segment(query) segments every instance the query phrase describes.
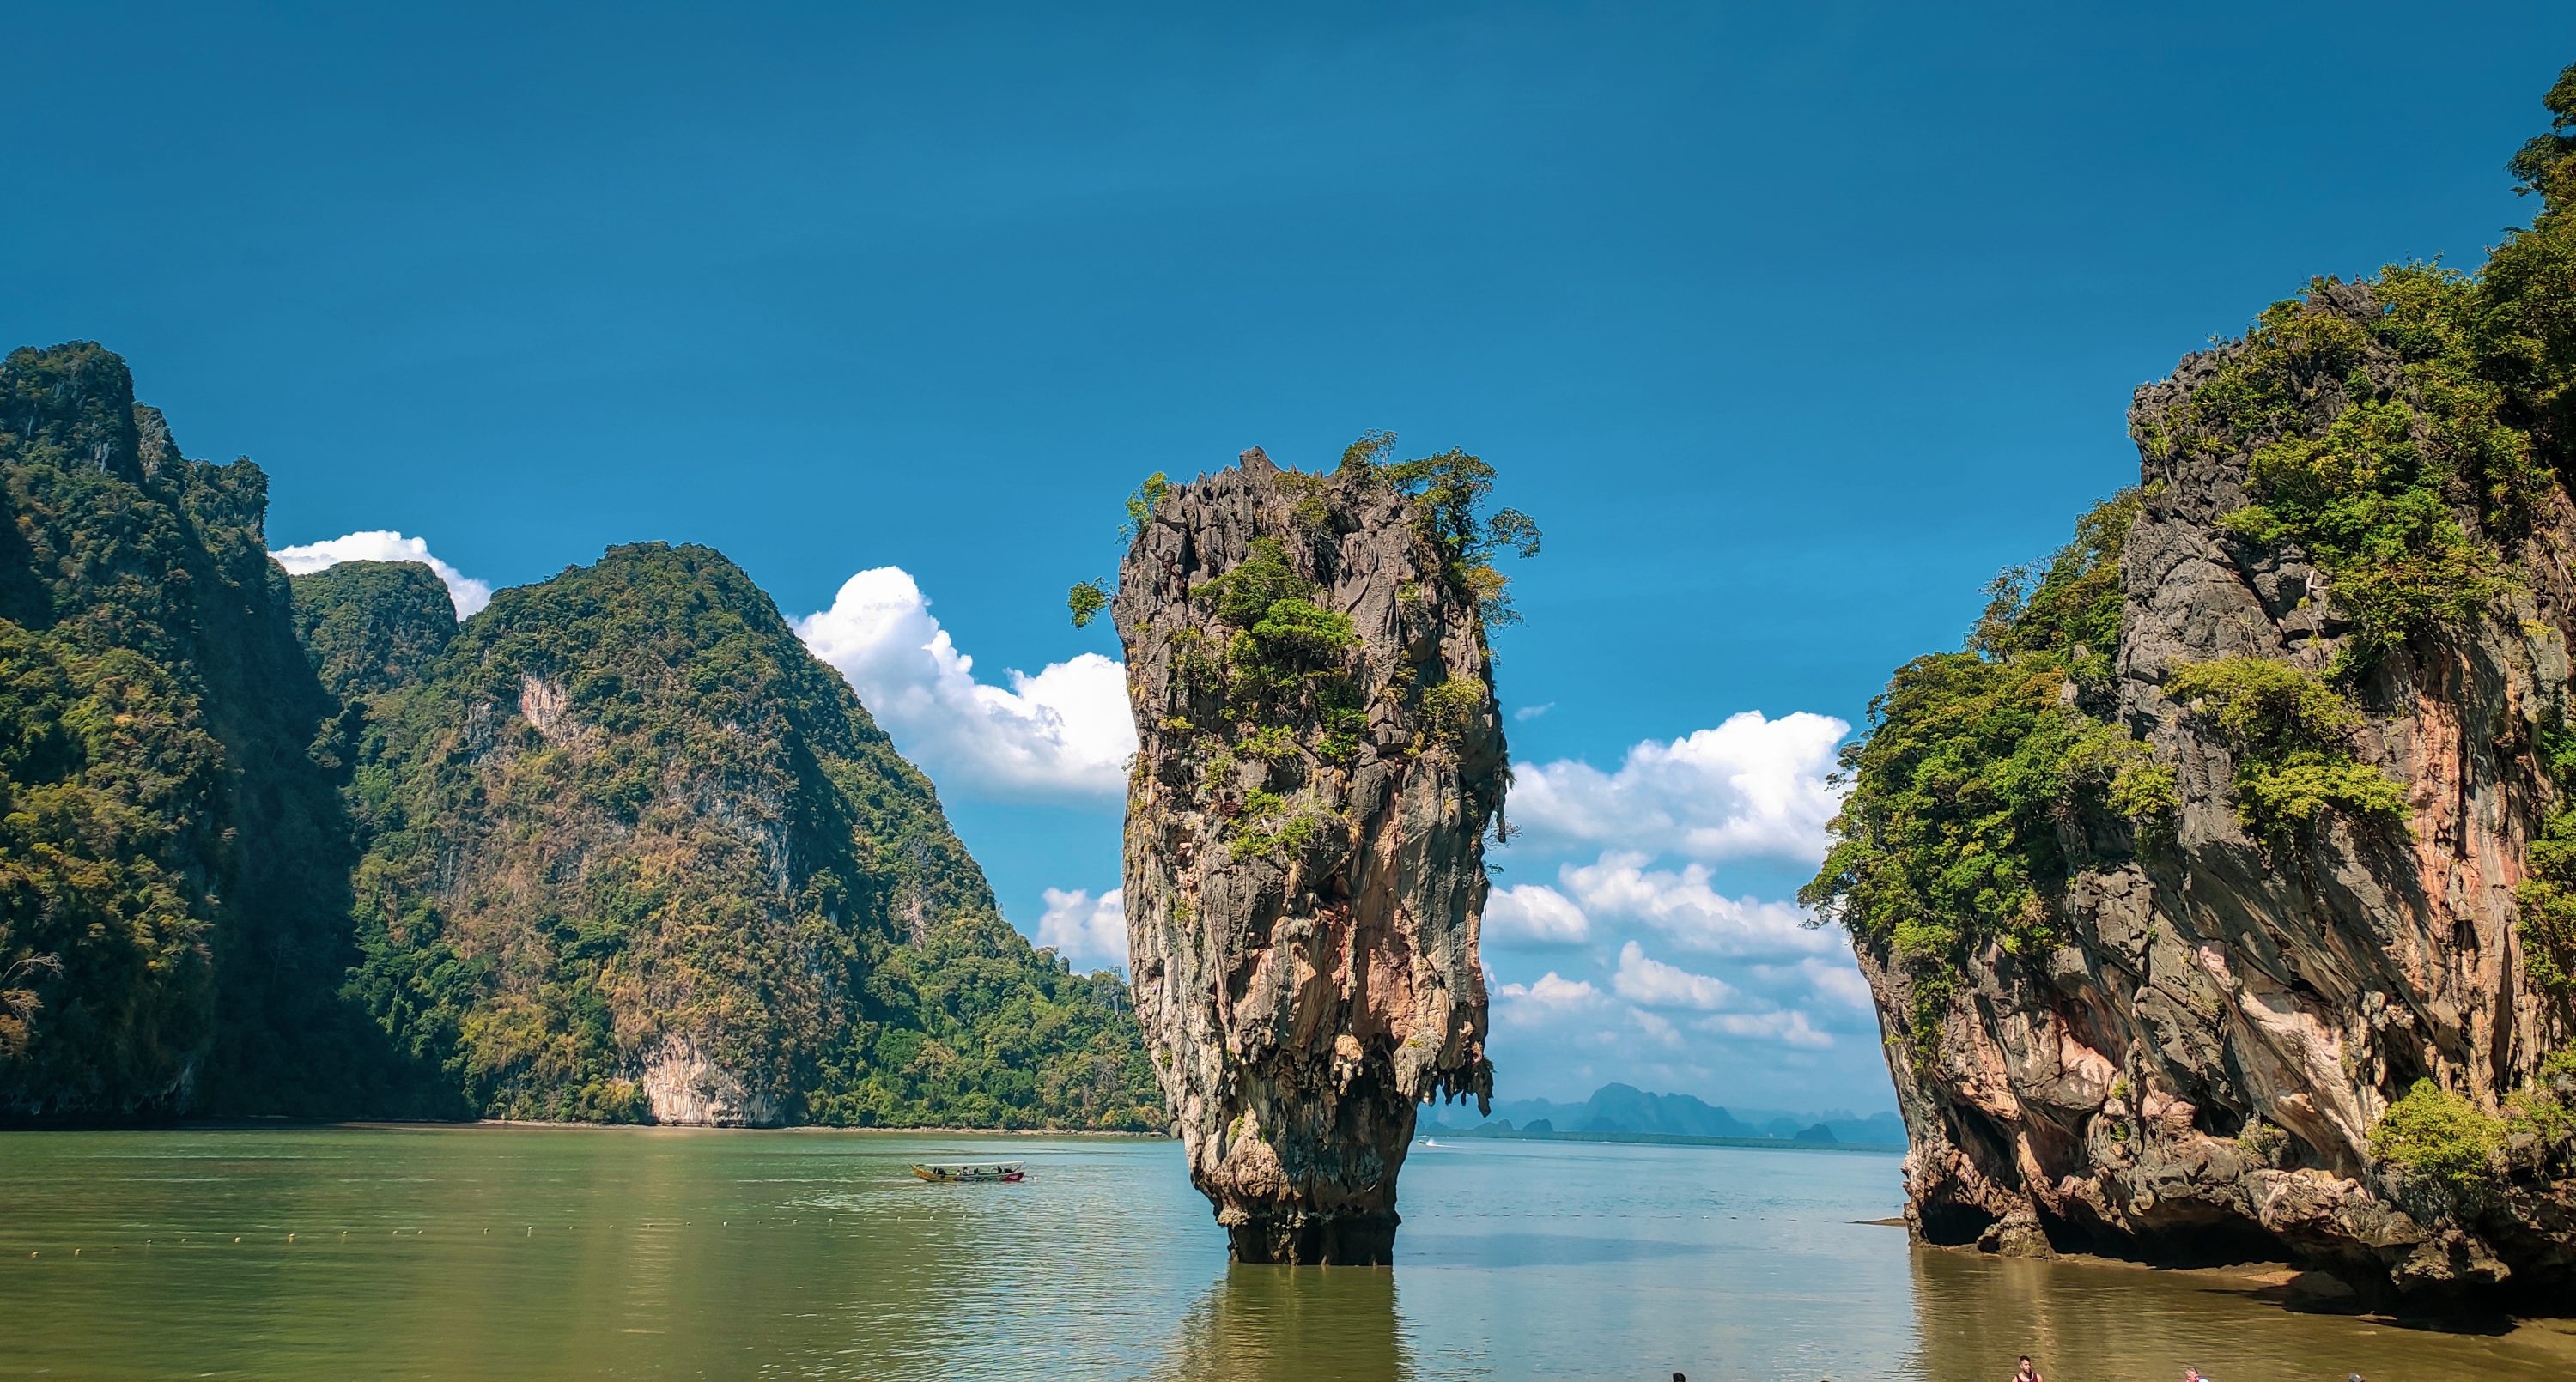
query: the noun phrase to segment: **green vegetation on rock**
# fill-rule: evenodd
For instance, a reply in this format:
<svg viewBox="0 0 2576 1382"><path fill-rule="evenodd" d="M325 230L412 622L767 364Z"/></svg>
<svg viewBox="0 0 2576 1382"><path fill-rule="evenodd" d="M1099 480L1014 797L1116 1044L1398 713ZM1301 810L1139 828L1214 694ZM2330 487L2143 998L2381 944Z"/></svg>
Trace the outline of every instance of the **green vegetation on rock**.
<svg viewBox="0 0 2576 1382"><path fill-rule="evenodd" d="M2576 811L2560 809L2545 816L2542 832L2528 847L2525 876L2516 889L2517 921L2524 971L2530 980L2563 1004L2576 1000Z"/></svg>
<svg viewBox="0 0 2576 1382"><path fill-rule="evenodd" d="M1991 943L2019 955L2049 944L2056 924L2054 897L2072 870L2062 823L2076 817L2116 818L2143 835L2161 830L2174 805L2173 778L2126 729L2081 708L2080 685L2101 677L2117 647L2117 558L2138 504L2133 493L2097 505L2043 570L2006 572L1965 651L1920 657L1902 667L1871 708L1872 729L1841 753L1842 778L1849 786L1828 856L1799 899L1847 927L1856 942L1907 977L1914 1004L1905 1029L1919 1059L1929 1056L1939 1023L1971 958Z"/></svg>
<svg viewBox="0 0 2576 1382"><path fill-rule="evenodd" d="M1345 475L1372 473L1413 497L1417 525L1448 558L1447 577L1475 593L1487 628L1516 624L1520 618L1509 597L1509 581L1493 560L1505 550L1527 559L1539 555L1543 535L1532 518L1515 508L1489 508L1496 471L1490 464L1456 447L1432 456L1403 461L1390 460L1396 439L1392 432L1369 432L1345 450L1339 470Z"/></svg>
<svg viewBox="0 0 2576 1382"><path fill-rule="evenodd" d="M2152 455L2250 453L2251 504L2226 517L2227 529L2258 547L2296 547L2327 576L2327 596L2353 621L2354 636L2338 658L2338 673L2352 673L2421 634L2476 618L2512 583L2509 554L2576 463L2576 258L2576 153L2576 77L2564 73L2547 97L2554 131L2531 140L2510 165L2526 193L2539 193L2543 204L2530 229L2512 231L2480 272L2471 275L2423 264L2391 266L2352 286L2316 279L2306 297L2273 304L2194 391L2186 409L2146 426L2139 439Z"/></svg>
<svg viewBox="0 0 2576 1382"><path fill-rule="evenodd" d="M298 636L324 686L342 699L375 695L418 680L454 638L458 621L446 586L430 568L419 563L351 561L293 579L293 610Z"/></svg>
<svg viewBox="0 0 2576 1382"><path fill-rule="evenodd" d="M2553 125L2515 156L2511 171L2542 206L2474 275L2422 264L2392 266L2357 284L2315 279L2304 296L2275 304L2192 374L2182 403L2140 412L2137 439L2151 461L2243 459L2247 500L2219 525L2248 547L2306 559L2322 577L2305 593L2349 630L2323 679L2276 660L2232 658L2177 667L2164 688L2231 750L2238 817L2267 842L2297 841L2329 811L2377 828L2404 828L2406 788L2354 754L2359 716L2347 694L2381 659L2421 638L2462 631L2520 598L2516 561L2576 466L2576 66L2547 95ZM1857 943L1905 977L1915 1010L1901 1028L1922 1055L1971 955L1992 944L2011 954L2048 942L2073 847L2152 848L2174 818L2177 779L2107 716L2122 600L2116 551L2139 506L2134 494L2096 509L2046 569L2006 571L1966 650L1908 662L1872 707L1872 731L1843 752L1847 796L1826 863L1800 897L1850 928ZM2576 811L2550 813L2519 891L2524 962L2545 988L2576 1003ZM2562 800L2576 782L2563 768L2552 775Z"/></svg>
<svg viewBox="0 0 2576 1382"><path fill-rule="evenodd" d="M2273 840L2292 838L2310 829L2325 810L2334 809L2356 820L2402 828L2408 810L2405 786L2354 757L2348 743L2361 718L2348 701L2320 678L2279 660L2237 657L2177 667L2164 685L2166 695L2208 717L2236 759L2235 790L2239 817L2250 830Z"/></svg>
<svg viewBox="0 0 2576 1382"><path fill-rule="evenodd" d="M2444 1090L2430 1080L2420 1080L2369 1129L2369 1146L2374 1157L2457 1190L2477 1186L2495 1179L2506 1133L2506 1121L2484 1112L2461 1096Z"/></svg>
<svg viewBox="0 0 2576 1382"><path fill-rule="evenodd" d="M0 1120L162 1117L184 1106L227 1114L320 1112L376 1074L366 1028L333 996L346 961L347 836L335 785L345 763L336 702L319 686L295 641L284 575L268 560L262 528L267 480L255 466L184 460L156 411L136 406L124 362L92 343L11 352L0 370L0 700Z"/></svg>

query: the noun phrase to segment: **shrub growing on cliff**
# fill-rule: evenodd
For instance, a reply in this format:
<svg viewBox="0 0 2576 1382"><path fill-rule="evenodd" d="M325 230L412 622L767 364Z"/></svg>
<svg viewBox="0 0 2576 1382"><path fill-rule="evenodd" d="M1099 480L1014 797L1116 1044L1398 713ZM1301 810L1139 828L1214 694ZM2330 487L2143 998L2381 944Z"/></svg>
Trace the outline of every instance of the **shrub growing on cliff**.
<svg viewBox="0 0 2576 1382"><path fill-rule="evenodd" d="M2418 1080L2405 1096L2392 1104L2367 1135L2372 1156L2455 1189L2468 1189L2494 1181L2505 1134L2505 1121L2482 1111L2461 1096L2444 1090L2430 1080Z"/></svg>
<svg viewBox="0 0 2576 1382"><path fill-rule="evenodd" d="M2142 493L2131 488L2094 507L2077 520L2074 539L2042 565L2010 568L1989 586L1989 603L1971 638L1971 648L1994 658L2020 653L2062 653L2086 664L2085 671L2106 671L2118 641L2122 602L2118 559L2126 535L2142 509Z"/></svg>
<svg viewBox="0 0 2576 1382"><path fill-rule="evenodd" d="M1104 584L1097 579L1078 582L1071 587L1068 596L1068 607L1072 623L1077 629L1087 627L1109 603L1109 594Z"/></svg>
<svg viewBox="0 0 2576 1382"><path fill-rule="evenodd" d="M2138 440L2152 454L2246 452L2252 503L2224 517L2222 527L2252 544L2300 548L2327 577L2328 593L2354 622L2354 639L2339 656L2338 671L2351 671L2430 628L2474 618L2502 589L2501 560L2489 539L2463 521L2464 512L2502 528L2527 521L2546 477L2529 464L2528 441L2496 421L2497 391L2478 382L2460 324L2472 309L2453 276L2422 267L2393 268L2355 288L2317 279L2306 296L2269 307L2177 413L2146 424Z"/></svg>
<svg viewBox="0 0 2576 1382"><path fill-rule="evenodd" d="M2323 812L2331 808L2363 823L2402 824L2408 811L2404 785L2354 758L2348 743L2361 718L2348 702L2316 676L2278 660L2240 657L2179 666L2166 681L2165 694L2209 719L2236 758L2235 790L2239 817L2249 829L2269 838L2288 839L2310 830Z"/></svg>
<svg viewBox="0 0 2576 1382"><path fill-rule="evenodd" d="M2118 637L2116 574L2121 544L2138 511L2136 495L2126 492L2091 511L2041 573L2007 572L1963 652L1923 656L1905 665L1871 706L1872 729L1841 753L1842 779L1850 785L1827 859L1798 896L1907 976L1915 1001L1905 1032L1923 1059L1968 958L1990 942L2023 954L2054 938L2056 896L2075 865L2068 846L2085 838L2081 822L2125 817L2140 834L2155 834L2173 808L2173 777L2123 727L2086 714L2067 694L2078 665L2107 667Z"/></svg>
<svg viewBox="0 0 2576 1382"><path fill-rule="evenodd" d="M1487 513L1496 472L1489 463L1456 447L1433 456L1398 462L1385 461L1394 441L1393 433L1366 433L1343 457L1345 471L1367 465L1388 482L1414 496L1415 513L1422 532L1449 558L1449 577L1474 594L1485 624L1496 628L1520 620L1508 594L1508 580L1493 563L1494 556L1506 550L1525 558L1539 555L1542 534L1533 520L1517 509L1503 508Z"/></svg>
<svg viewBox="0 0 2576 1382"><path fill-rule="evenodd" d="M2547 814L2540 837L2529 843L2525 878L2516 886L2517 928L2521 942L2524 971L2530 981L2563 1003L2576 999L2576 810L2561 809Z"/></svg>
<svg viewBox="0 0 2576 1382"><path fill-rule="evenodd" d="M2543 1058L2530 1083L2506 1100L2506 1127L2509 1138L2519 1141L2526 1139L2543 1161L2576 1143L2576 1048L2560 1048Z"/></svg>
<svg viewBox="0 0 2576 1382"><path fill-rule="evenodd" d="M1486 705L1489 690L1480 679L1452 677L1423 691L1420 714L1428 737L1432 743L1453 747L1461 742L1467 730Z"/></svg>

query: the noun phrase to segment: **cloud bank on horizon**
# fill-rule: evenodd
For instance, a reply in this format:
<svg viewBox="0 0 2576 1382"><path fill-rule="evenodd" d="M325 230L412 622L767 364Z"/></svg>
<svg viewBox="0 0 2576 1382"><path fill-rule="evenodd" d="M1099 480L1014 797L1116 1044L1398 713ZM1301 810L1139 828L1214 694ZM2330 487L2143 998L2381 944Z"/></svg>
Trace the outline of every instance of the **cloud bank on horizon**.
<svg viewBox="0 0 2576 1382"><path fill-rule="evenodd" d="M1747 711L1674 739L1637 742L1610 771L1576 758L1520 767L1507 807L1518 834L1498 858L1547 871L1548 881L1497 883L1483 920L1497 1064L1515 1072L1516 1093L1580 1098L1604 1079L1723 1096L1743 1064L1860 1073L1878 1061L1876 1016L1844 936L1793 903L1720 888L1721 875L1744 867L1814 867L1842 793L1831 777L1848 723L1828 715ZM854 573L827 608L791 621L806 646L845 677L902 750L942 786L991 799L1110 809L1121 799L1135 741L1121 662L1086 652L1031 674L1007 669L1007 686L980 681L910 573L888 565ZM1105 886L1047 887L1034 938L1082 969L1127 964L1123 894L1113 879ZM462 619L488 604L492 588L433 556L423 539L368 531L275 552L290 572L312 571L349 559L426 562L447 584Z"/></svg>
<svg viewBox="0 0 2576 1382"><path fill-rule="evenodd" d="M1667 1089L1728 1094L1746 1066L1874 1078L1879 1046L1875 1012L1844 935L1792 902L1722 889L1719 879L1737 870L1805 870L1821 861L1842 791L1831 779L1848 723L1805 711L1772 718L1751 710L1676 739L1636 743L1612 772L1575 759L1520 768L1508 805L1520 835L1503 854L1509 867L1549 867L1550 880L1498 886L1488 906L1484 939L1493 982L1496 1061L1578 1098L1593 1083L1615 1079ZM1505 973L1521 965L1544 970L1534 979Z"/></svg>

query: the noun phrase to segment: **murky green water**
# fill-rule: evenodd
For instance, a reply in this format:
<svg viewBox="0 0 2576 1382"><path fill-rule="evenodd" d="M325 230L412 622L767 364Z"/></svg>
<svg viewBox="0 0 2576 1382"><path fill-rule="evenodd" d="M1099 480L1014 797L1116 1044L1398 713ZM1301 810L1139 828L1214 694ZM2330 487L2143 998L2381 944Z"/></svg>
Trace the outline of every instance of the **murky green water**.
<svg viewBox="0 0 2576 1382"><path fill-rule="evenodd" d="M2114 1268L2005 1262L1908 1247L1900 1230L1857 1223L1897 1208L1897 1162L1881 1156L1594 1145L1474 1144L1418 1149L1406 1172L1401 1265L1391 1271L1232 1268L1171 1143L778 1133L406 1128L0 1136L0 1374L70 1377L363 1377L1298 1378L1593 1377L2002 1379L2025 1348L2059 1381L2173 1379L2187 1363L2228 1382L2367 1374L2373 1381L2576 1377L2576 1333L2448 1334L2282 1310L2225 1281ZM921 1185L905 1172L908 1161L935 1156L1022 1156L1033 1172L1024 1185Z"/></svg>

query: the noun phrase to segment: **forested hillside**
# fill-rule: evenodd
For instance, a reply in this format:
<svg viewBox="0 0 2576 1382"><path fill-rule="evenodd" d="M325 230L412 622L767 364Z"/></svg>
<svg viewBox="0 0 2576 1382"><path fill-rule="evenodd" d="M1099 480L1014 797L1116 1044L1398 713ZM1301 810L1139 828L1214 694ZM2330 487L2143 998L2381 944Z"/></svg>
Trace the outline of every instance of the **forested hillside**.
<svg viewBox="0 0 2576 1382"><path fill-rule="evenodd" d="M252 1114L1160 1128L1160 1099L1116 977L1075 974L1011 930L925 779L896 753L843 679L813 658L745 574L712 550L646 543L500 597L464 626L427 567L357 562L290 580L266 555L266 478L253 464L185 461L115 355L87 343L12 353L0 367L0 476L12 521L0 527L0 1121L48 1123Z"/></svg>
<svg viewBox="0 0 2576 1382"><path fill-rule="evenodd" d="M136 407L123 361L92 344L13 352L0 367L0 482L10 521L0 527L0 1087L0 1114L14 1119L150 1117L187 1109L292 1113L328 1112L363 1078L370 1047L335 997L350 957L345 919L351 845L336 786L343 769L338 703L316 682L294 637L285 575L268 559L263 529L267 478L247 460L221 466L182 458L157 412Z"/></svg>
<svg viewBox="0 0 2576 1382"><path fill-rule="evenodd" d="M898 755L841 677L814 659L747 575L709 548L640 544L533 586L503 591L412 679L391 670L420 657L446 599L425 567L338 568L294 579L317 664L364 698L365 726L351 801L365 855L356 875L357 994L462 1112L547 1119L1159 1127L1150 1072L1115 978L1074 975L1003 923L981 871L949 828L928 781Z"/></svg>

